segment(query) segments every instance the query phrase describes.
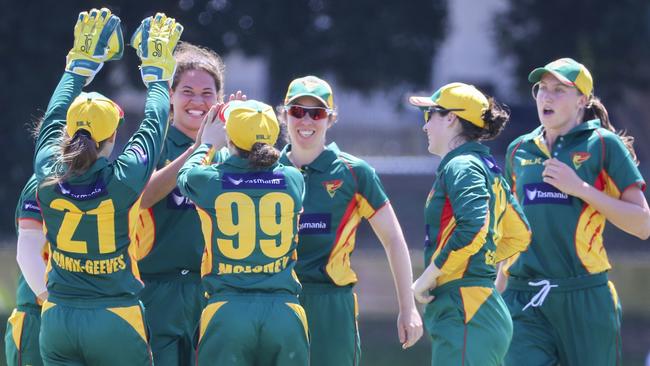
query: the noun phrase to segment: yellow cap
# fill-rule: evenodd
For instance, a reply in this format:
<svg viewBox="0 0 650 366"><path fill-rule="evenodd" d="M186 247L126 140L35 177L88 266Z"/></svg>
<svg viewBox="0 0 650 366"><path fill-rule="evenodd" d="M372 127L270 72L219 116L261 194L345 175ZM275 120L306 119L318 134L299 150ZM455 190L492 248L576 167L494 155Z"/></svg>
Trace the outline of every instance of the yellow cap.
<svg viewBox="0 0 650 366"><path fill-rule="evenodd" d="M109 138L116 130L120 122L123 118L123 112L117 104L99 93L93 92L89 93L82 93L73 101L68 110L66 120L66 130L69 136L73 136L77 131L82 130L89 132L90 136L97 144Z"/></svg>
<svg viewBox="0 0 650 366"><path fill-rule="evenodd" d="M451 111L461 118L481 128L485 127L485 122L482 117L484 112L489 108L489 103L487 97L472 85L457 82L445 85L436 91L432 96L428 97L413 96L408 99L412 105L420 107L430 107L437 106L447 110Z"/></svg>
<svg viewBox="0 0 650 366"><path fill-rule="evenodd" d="M255 143L261 142L271 145L275 144L279 133L279 124L272 107L256 100L249 100L245 101L233 101L228 103L223 113L225 121L227 133L230 139L237 147L246 151L250 151Z"/></svg>

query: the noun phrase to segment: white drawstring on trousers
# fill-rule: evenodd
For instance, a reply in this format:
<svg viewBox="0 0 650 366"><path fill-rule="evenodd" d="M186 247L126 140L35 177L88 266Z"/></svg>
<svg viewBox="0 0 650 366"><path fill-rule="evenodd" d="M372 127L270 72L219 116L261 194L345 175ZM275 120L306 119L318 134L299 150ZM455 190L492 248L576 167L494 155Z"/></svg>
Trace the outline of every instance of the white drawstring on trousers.
<svg viewBox="0 0 650 366"><path fill-rule="evenodd" d="M528 284L531 286L542 286L542 287L537 294L533 296L529 303L521 310L524 311L530 306L534 307L538 307L542 305L550 291L554 287L558 287L558 285L551 285L548 280L542 280L537 282L529 282Z"/></svg>

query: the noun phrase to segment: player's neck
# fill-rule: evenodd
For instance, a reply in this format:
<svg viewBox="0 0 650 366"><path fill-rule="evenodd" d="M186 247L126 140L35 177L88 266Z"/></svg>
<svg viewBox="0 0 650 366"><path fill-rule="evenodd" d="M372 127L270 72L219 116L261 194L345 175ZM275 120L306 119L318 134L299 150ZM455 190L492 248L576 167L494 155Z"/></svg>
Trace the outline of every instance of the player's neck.
<svg viewBox="0 0 650 366"><path fill-rule="evenodd" d="M315 147L310 149L302 148L297 145L292 144L291 149L287 155L289 159L295 167L301 168L305 165L307 165L311 163L324 151L325 147L324 145L318 145Z"/></svg>

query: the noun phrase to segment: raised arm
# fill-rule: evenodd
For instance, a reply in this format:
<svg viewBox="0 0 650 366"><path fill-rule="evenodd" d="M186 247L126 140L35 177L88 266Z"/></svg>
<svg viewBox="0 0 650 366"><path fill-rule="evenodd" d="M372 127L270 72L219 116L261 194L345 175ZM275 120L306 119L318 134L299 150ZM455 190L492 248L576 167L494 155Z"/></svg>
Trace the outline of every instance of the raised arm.
<svg viewBox="0 0 650 366"><path fill-rule="evenodd" d="M109 9L103 8L99 10L93 9L89 12L80 12L74 30L74 45L67 55L65 72L55 90L49 103L37 138L34 165L36 174L39 181L49 174L52 167L50 160L54 153L52 149L58 142L66 122L66 114L71 103L81 92L83 86L89 84L105 62L121 58L123 51L122 33L119 18L111 13Z"/></svg>
<svg viewBox="0 0 650 366"><path fill-rule="evenodd" d="M116 176L125 182L137 192L141 192L156 167L167 131L170 105L169 94L169 83L173 78L175 67L173 52L183 30L182 26L172 19L159 12L155 17L149 17L143 20L131 39L131 44L136 50L142 62L141 69L142 78L147 88L147 96L145 106L145 117L138 130L129 141L116 163Z"/></svg>

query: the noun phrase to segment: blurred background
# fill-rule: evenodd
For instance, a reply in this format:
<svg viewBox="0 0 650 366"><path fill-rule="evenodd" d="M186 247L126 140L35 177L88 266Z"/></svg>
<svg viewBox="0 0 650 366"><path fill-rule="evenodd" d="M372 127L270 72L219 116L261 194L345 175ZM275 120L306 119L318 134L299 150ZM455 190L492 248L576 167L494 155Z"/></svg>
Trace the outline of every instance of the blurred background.
<svg viewBox="0 0 650 366"><path fill-rule="evenodd" d="M587 65L595 79L595 92L607 106L615 126L634 136L642 174L650 178L650 53L650 3L646 0L453 0L419 0L399 1L365 0L249 0L67 1L49 2L0 0L0 85L0 110L5 120L0 126L0 165L5 167L0 185L0 291L0 327L13 307L17 267L15 260L14 209L19 192L32 171L33 142L27 130L42 115L64 67L65 57L73 42L73 28L78 12L93 7L107 6L121 18L126 42L143 18L161 10L184 24L183 40L215 49L224 59L226 66L226 94L242 89L249 97L280 105L290 79L314 73L332 83L340 119L327 135L343 150L362 157L377 169L400 219L410 249L416 277L422 272L423 206L439 161L427 153L420 112L406 105L409 94L431 95L439 86L452 81L470 82L512 108L511 123L498 139L488 144L501 162L508 143L516 137L535 128L539 124L526 77L529 71L559 57L572 57ZM366 224L361 227L352 264L361 278L357 288L360 298L363 365L429 365L429 341L426 336L414 348L402 352L395 333L397 306L390 272L383 249ZM625 365L643 365L650 348L650 251L647 244L609 226L605 234L607 249L614 268L611 273L624 307L623 348ZM122 61L107 63L90 87L116 100L126 111L126 122L117 135L122 144L138 126L144 105L144 88L140 80L137 55L129 47Z"/></svg>

